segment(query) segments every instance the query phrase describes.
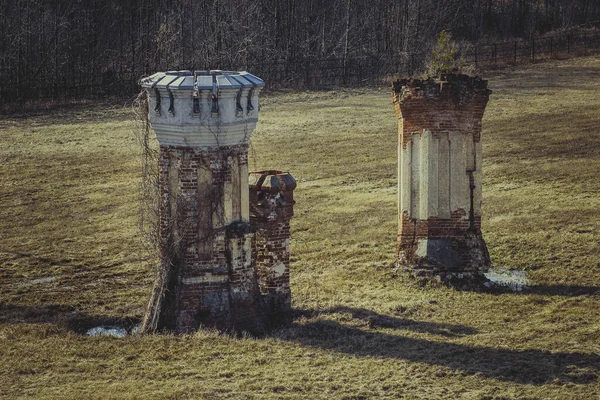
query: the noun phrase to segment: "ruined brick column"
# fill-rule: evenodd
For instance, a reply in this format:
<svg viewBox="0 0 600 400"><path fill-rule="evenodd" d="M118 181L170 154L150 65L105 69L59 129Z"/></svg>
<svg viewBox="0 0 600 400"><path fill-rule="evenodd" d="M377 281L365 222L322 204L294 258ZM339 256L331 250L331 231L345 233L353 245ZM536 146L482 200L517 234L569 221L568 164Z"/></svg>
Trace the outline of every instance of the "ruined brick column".
<svg viewBox="0 0 600 400"><path fill-rule="evenodd" d="M249 225L248 140L258 121L258 96L265 83L247 72L205 71L175 71L155 74L142 80L141 85L149 95L149 119L160 145L159 166L160 205L159 210L161 264L142 329L146 332L165 330L181 333L197 330L201 326L210 326L226 330L245 330L258 333L264 331L266 318L252 259L252 246L253 234Z"/></svg>
<svg viewBox="0 0 600 400"><path fill-rule="evenodd" d="M271 321L275 323L283 322L289 317L291 309L291 298L289 268L290 252L289 248L290 230L290 221L293 215L293 192L296 186L296 182L291 174L281 171L262 171L250 173L250 216L251 224L256 233L254 247L257 271L260 289Z"/></svg>
<svg viewBox="0 0 600 400"><path fill-rule="evenodd" d="M487 81L464 75L449 74L441 76L440 80L400 80L394 83L393 101L399 122L398 166L399 194L399 231L397 245L397 263L399 268L407 270L416 276L435 277L443 281L484 279L483 273L488 270L490 263L487 248L481 234L482 157L481 144L481 126L483 114L491 91L487 89Z"/></svg>

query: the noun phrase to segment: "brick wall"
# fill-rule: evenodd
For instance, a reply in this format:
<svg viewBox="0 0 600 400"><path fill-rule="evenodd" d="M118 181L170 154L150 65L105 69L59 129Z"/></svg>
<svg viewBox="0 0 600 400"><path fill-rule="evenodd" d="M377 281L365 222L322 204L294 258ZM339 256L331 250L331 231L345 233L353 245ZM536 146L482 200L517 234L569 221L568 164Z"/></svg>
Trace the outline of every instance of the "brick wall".
<svg viewBox="0 0 600 400"><path fill-rule="evenodd" d="M297 183L290 174L279 171L263 171L250 173L250 216L251 224L255 232L253 247L260 290L265 303L268 315L273 323L281 322L289 318L291 309L291 296L289 270L289 259L290 221L293 215L293 191Z"/></svg>
<svg viewBox="0 0 600 400"><path fill-rule="evenodd" d="M480 142L482 118L491 92L487 88L487 81L462 75L443 75L440 81L432 80L413 80L403 79L394 83L393 103L399 120L399 135L403 148L410 140L412 134L421 133L426 128L435 135L455 131L459 131L465 134L470 134L475 142Z"/></svg>

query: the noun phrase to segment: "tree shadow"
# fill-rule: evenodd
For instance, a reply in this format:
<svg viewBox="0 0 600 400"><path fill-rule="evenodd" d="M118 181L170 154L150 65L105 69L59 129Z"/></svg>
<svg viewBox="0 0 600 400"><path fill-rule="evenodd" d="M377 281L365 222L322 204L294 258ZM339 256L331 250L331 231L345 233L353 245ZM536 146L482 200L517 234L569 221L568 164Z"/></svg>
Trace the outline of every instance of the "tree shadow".
<svg viewBox="0 0 600 400"><path fill-rule="evenodd" d="M492 90L497 89L507 90L509 89L523 91L529 89L533 90L548 89L555 89L560 90L569 89L583 91L593 91L597 89L590 85L581 84L582 80L587 79L591 76L598 76L599 72L596 66L579 66L569 65L569 66L559 70L553 75L554 79L549 79L541 72L536 69L530 70L523 70L520 65L516 68L518 72L511 71L507 73L506 69L501 69L486 73L486 77L490 82L490 86Z"/></svg>
<svg viewBox="0 0 600 400"><path fill-rule="evenodd" d="M598 136L589 134L597 128L597 107L593 105L582 106L575 105L573 106L564 106L562 113L533 112L507 117L498 117L493 124L500 126L509 126L513 124L526 130L529 134L525 135L520 131L503 132L505 139L509 141L512 149L508 153L505 147L494 146L485 157L500 157L504 158L518 156L519 159L531 162L542 160L577 160L583 158L594 158L598 156ZM536 173L541 173L545 171L536 169L527 172ZM569 131L570 135L562 135L561 131ZM568 122L563 116L569 115Z"/></svg>
<svg viewBox="0 0 600 400"><path fill-rule="evenodd" d="M553 352L541 350L516 350L467 345L452 342L479 332L475 329L464 325L418 321L379 314L368 309L339 306L325 310L295 310L293 323L275 332L271 335L281 340L299 343L303 346L317 348L346 354L357 357L370 357L402 360L449 368L466 375L480 374L488 378L526 384L541 385L549 382L560 383L568 382L579 383L598 382L600 374L600 355L570 352ZM0 324L52 324L82 335L95 326L116 326L124 328L129 332L139 323L139 319L130 317L92 316L77 312L73 307L58 305L30 307L0 303ZM406 337L400 334L405 331L438 335L441 340ZM336 314L343 320L350 320L350 324L319 318L330 317Z"/></svg>
<svg viewBox="0 0 600 400"><path fill-rule="evenodd" d="M506 286L494 286L490 288L486 288L483 292L494 295L501 294L528 295L556 296L569 297L585 296L600 297L600 287L596 286L566 285L533 285L522 288L522 290L516 291Z"/></svg>
<svg viewBox="0 0 600 400"><path fill-rule="evenodd" d="M550 382L568 382L583 383L598 382L600 373L600 355L593 354L562 352L553 352L541 350L519 350L474 346L445 341L430 340L408 337L380 331L367 326L363 327L350 326L331 320L303 321L297 317L290 327L277 332L276 336L281 339L299 343L304 346L329 350L358 357L371 357L403 360L450 368L466 374L480 374L488 378L527 384L541 385ZM448 341L445 331L456 332L450 340L466 334L476 334L476 330L467 326L444 324L426 323L383 316L367 310L338 307L324 312L300 310L299 315L303 316L325 314L337 312L346 312L359 316L366 316L390 323L374 324L374 328L380 327L434 334L440 334Z"/></svg>
<svg viewBox="0 0 600 400"><path fill-rule="evenodd" d="M535 294L553 296L575 297L578 296L589 296L600 297L600 287L594 286L566 285L535 285L527 288L522 294Z"/></svg>
<svg viewBox="0 0 600 400"><path fill-rule="evenodd" d="M4 303L0 301L0 325L7 324L52 324L78 334L85 334L89 329L99 326L116 326L124 328L129 332L140 322L139 318L133 317L99 316L84 314L69 306L52 304L53 305L36 306L23 306Z"/></svg>
<svg viewBox="0 0 600 400"><path fill-rule="evenodd" d="M476 329L462 325L443 323L442 324L422 321L416 321L411 319L395 317L376 313L377 312L362 308L355 308L343 306L338 306L325 310L302 310L298 309L294 310L294 314L298 317L314 318L320 315L347 314L353 319L360 322L365 326L369 328L390 328L398 330L404 330L425 333L435 334L447 337L455 337L467 335L471 335L477 333Z"/></svg>

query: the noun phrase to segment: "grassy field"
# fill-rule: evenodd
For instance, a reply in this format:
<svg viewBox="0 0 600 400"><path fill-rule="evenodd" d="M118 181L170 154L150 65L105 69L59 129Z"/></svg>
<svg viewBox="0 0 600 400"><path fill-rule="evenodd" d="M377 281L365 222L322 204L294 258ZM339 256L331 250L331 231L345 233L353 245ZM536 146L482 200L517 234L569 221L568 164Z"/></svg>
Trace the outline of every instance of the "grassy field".
<svg viewBox="0 0 600 400"><path fill-rule="evenodd" d="M96 324L113 321L131 326L141 318L153 281L137 229L139 157L132 111L119 107L96 107L0 121L0 396L4 398L309 399L600 399L600 57L546 63L488 75L493 92L484 120L484 233L495 267L525 269L535 284L529 291L485 293L424 286L392 274L396 229L396 161L397 123L391 103L391 88L269 95L263 98L260 124L252 140L252 169L276 168L289 170L298 180L296 214L292 224L292 281L295 315L293 324L264 338L236 338L206 330L187 336L150 335L121 338L87 337L80 332Z"/></svg>

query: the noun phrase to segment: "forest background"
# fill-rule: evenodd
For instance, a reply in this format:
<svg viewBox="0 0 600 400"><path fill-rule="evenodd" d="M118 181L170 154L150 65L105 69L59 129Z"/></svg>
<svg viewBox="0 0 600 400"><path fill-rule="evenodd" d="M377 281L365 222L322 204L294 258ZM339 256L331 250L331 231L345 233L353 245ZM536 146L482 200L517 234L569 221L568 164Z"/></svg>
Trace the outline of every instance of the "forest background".
<svg viewBox="0 0 600 400"><path fill-rule="evenodd" d="M377 77L398 74L410 74L423 68L441 30L447 30L465 53L475 45L500 41L514 41L514 59L517 60L517 41L527 41L540 36L600 26L600 1L594 0L214 0L0 0L0 101L4 103L34 99L49 99L131 94L137 91L139 78L157 71L212 68L248 70L266 80L269 87L318 87L330 82L337 84L367 82L370 71L377 70ZM326 81L327 76L343 77L333 81Z"/></svg>

